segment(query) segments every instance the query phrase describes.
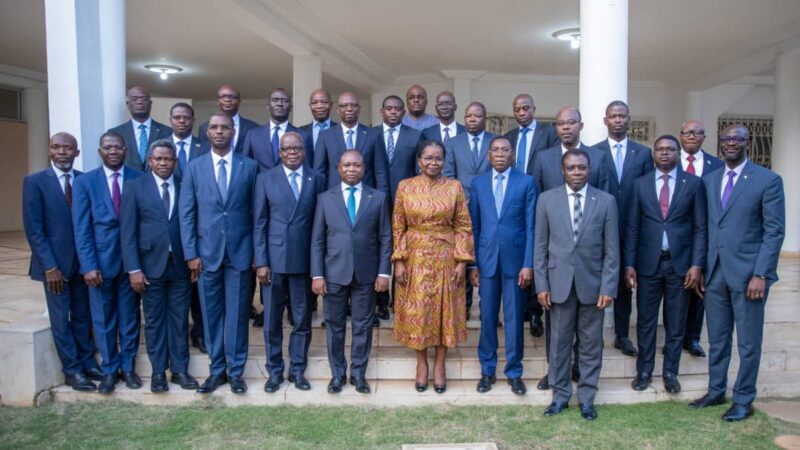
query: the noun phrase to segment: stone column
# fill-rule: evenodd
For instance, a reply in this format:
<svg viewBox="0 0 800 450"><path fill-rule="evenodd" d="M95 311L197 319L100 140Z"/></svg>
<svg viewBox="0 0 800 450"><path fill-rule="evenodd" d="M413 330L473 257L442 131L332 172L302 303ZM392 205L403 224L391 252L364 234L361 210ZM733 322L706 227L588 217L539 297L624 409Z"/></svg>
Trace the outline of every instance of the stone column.
<svg viewBox="0 0 800 450"><path fill-rule="evenodd" d="M311 93L316 89L322 88L322 74L320 57L316 55L297 55L293 57L293 84L292 88L293 104L293 110L292 123L298 126L311 122L312 116L308 104Z"/></svg>
<svg viewBox="0 0 800 450"><path fill-rule="evenodd" d="M100 163L96 150L99 136L106 130L126 120L125 105L125 1L81 0L45 0L46 35L49 117L50 133L65 131L75 135L82 151L76 162L76 168L86 170L97 167Z"/></svg>
<svg viewBox="0 0 800 450"><path fill-rule="evenodd" d="M28 173L32 173L46 168L49 160L47 151L49 139L47 91L43 86L25 88L22 95L23 107L23 120L27 121L28 131Z"/></svg>
<svg viewBox="0 0 800 450"><path fill-rule="evenodd" d="M464 112L469 104L473 101L471 89L472 80L478 79L487 72L481 71L459 70L444 70L440 72L445 76L453 80L453 92L458 109L455 118L459 123L463 123ZM431 98L430 95L437 95L434 93L429 93L429 104L435 103L435 98Z"/></svg>
<svg viewBox="0 0 800 450"><path fill-rule="evenodd" d="M776 61L774 101L774 120L772 154L772 167L783 179L786 203L786 233L782 251L788 254L800 255L800 178L795 171L800 165L800 154L796 150L797 144L800 140L800 129L798 125L800 121L800 49L790 52L778 54Z"/></svg>
<svg viewBox="0 0 800 450"><path fill-rule="evenodd" d="M580 0L580 27L581 35L579 87L579 104L584 124L580 139L587 145L593 144L607 137L607 130L602 121L606 106L613 100L627 101L628 73L628 0Z"/></svg>

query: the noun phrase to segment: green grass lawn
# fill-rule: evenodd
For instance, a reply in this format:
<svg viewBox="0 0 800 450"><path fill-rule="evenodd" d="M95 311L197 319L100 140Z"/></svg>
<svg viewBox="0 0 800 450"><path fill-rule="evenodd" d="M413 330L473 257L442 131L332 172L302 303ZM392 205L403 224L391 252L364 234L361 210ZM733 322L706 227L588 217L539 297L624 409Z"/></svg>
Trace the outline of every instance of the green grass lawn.
<svg viewBox="0 0 800 450"><path fill-rule="evenodd" d="M774 448L773 438L781 434L800 434L800 425L783 422L759 412L749 420L731 425L719 419L727 406L714 407L699 411L690 410L685 403L673 402L598 407L599 419L591 424L582 420L576 407L572 407L555 419L542 417L543 407L506 406L474 407L435 406L419 408L380 409L352 407L225 407L205 404L192 407L150 407L116 402L55 404L37 408L0 408L0 448L208 448L317 449L399 449L401 444L420 443L496 442L501 449L528 448L574 448L747 449Z"/></svg>

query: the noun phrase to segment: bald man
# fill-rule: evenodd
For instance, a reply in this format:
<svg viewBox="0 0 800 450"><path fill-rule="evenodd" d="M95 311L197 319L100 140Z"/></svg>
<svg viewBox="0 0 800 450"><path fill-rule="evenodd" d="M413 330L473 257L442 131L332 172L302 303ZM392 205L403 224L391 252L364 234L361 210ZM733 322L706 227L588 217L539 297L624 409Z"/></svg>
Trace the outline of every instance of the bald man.
<svg viewBox="0 0 800 450"><path fill-rule="evenodd" d="M402 122L403 124L421 131L440 123L436 117L426 113L427 104L428 102L426 89L419 85L413 85L408 89L406 94L407 112L404 116Z"/></svg>
<svg viewBox="0 0 800 450"><path fill-rule="evenodd" d="M147 152L149 145L157 140L168 138L172 135L172 129L168 126L152 119L151 115L152 101L149 91L141 86L134 86L127 91L126 103L131 119L126 122L108 130L122 136L127 150L124 165L139 170L144 170L147 166Z"/></svg>
<svg viewBox="0 0 800 450"><path fill-rule="evenodd" d="M299 128L312 136L312 148L308 151L312 151L317 142L318 137L320 132L328 129L338 124L330 119L330 114L333 103L329 94L325 89L316 89L311 93L309 101L309 106L313 119L311 122Z"/></svg>
<svg viewBox="0 0 800 450"><path fill-rule="evenodd" d="M229 84L225 84L218 89L217 94L217 105L220 111L225 112L234 121L234 136L232 142L233 149L237 153L242 153L246 138L250 131L258 127L259 124L240 115L239 110L241 103L241 93L237 88ZM201 144L205 144L205 151L210 149L207 138L208 120L200 126L198 138Z"/></svg>

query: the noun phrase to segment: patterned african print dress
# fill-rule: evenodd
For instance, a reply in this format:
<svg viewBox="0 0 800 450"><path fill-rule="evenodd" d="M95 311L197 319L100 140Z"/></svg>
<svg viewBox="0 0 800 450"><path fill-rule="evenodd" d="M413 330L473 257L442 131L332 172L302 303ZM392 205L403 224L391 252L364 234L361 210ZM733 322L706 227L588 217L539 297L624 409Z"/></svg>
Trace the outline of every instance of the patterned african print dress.
<svg viewBox="0 0 800 450"><path fill-rule="evenodd" d="M417 350L440 345L452 348L467 339L465 293L465 282L457 283L452 281L454 270L459 262L471 262L475 259L470 217L466 199L461 184L457 181L442 177L432 180L423 175L400 181L396 196L393 215L393 234L394 250L391 261L404 260L408 280L405 285L396 284L394 307L395 314L393 336L396 342Z"/></svg>

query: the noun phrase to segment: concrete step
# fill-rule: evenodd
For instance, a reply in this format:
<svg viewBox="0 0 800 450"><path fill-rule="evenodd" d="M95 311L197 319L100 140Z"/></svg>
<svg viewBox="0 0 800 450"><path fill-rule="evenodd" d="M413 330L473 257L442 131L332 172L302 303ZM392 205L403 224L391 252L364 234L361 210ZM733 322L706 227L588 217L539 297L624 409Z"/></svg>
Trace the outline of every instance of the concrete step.
<svg viewBox="0 0 800 450"><path fill-rule="evenodd" d="M79 393L64 385L51 389L49 396L40 397L40 401L75 402L118 400L147 405L185 405L222 404L228 406L251 405L276 406L281 405L304 406L308 405L335 406L351 405L378 407L420 406L441 404L460 405L530 405L545 406L551 402L552 391L539 391L534 387L537 380L527 377L528 394L521 396L514 395L506 383L500 381L486 394L476 393L474 381L449 380L447 391L443 394L435 394L431 386L425 393L415 392L412 381L386 380L370 380L373 394L358 394L352 386L348 386L339 394L328 394L326 390L328 378L310 379L312 390L302 392L286 382L277 393L268 394L263 391L264 378L245 378L249 389L245 394L235 395L225 384L212 394L199 394L194 391L181 390L179 386L171 384L168 393L154 394L150 392L149 380L144 380L144 387L138 390L129 390L121 382L110 396L96 393ZM681 394L673 395L666 393L660 380L656 378L649 388L641 392L633 391L630 387L630 380L625 378L604 378L600 380L596 404L627 404L674 400L688 402L706 393L707 381L706 375L686 375L679 378L683 388ZM800 396L800 371L777 373L762 373L758 379L759 398ZM577 399L573 397L571 404L577 404ZM687 406L687 414L693 413ZM604 414L601 407L598 412Z"/></svg>

